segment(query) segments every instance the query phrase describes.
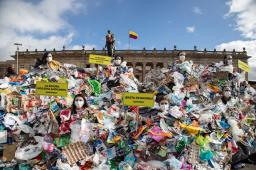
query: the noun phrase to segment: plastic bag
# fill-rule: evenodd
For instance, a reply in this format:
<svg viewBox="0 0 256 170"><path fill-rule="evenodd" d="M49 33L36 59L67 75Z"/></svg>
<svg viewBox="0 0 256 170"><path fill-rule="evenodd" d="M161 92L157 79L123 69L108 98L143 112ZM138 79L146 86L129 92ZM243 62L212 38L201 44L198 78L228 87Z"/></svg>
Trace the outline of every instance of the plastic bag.
<svg viewBox="0 0 256 170"><path fill-rule="evenodd" d="M170 168L174 170L180 170L182 166L182 162L177 159L173 156L172 156L165 161L168 165L169 167Z"/></svg>
<svg viewBox="0 0 256 170"><path fill-rule="evenodd" d="M76 123L72 123L70 126L71 132L71 136L70 141L71 143L75 143L79 141L80 141L80 136L81 126L79 122L74 122Z"/></svg>
<svg viewBox="0 0 256 170"><path fill-rule="evenodd" d="M208 161L212 159L213 155L213 153L209 150L200 149L200 159L206 161Z"/></svg>

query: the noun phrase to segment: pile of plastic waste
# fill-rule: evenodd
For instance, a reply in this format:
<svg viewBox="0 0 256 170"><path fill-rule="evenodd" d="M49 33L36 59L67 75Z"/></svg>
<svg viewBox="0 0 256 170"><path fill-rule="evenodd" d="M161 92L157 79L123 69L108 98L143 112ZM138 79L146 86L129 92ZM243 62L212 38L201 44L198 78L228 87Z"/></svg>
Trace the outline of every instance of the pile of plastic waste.
<svg viewBox="0 0 256 170"><path fill-rule="evenodd" d="M197 169L228 169L244 160L249 160L256 150L255 127L256 92L245 80L244 74L233 71L232 59L228 58L223 62L206 65L196 65L191 61L185 61L185 54L181 53L178 60L167 68L160 68L149 71L146 75L143 82L139 82L133 74L133 68L126 66L126 62L120 57L116 56L113 60L111 65L97 65L93 68L79 68L75 65L67 64L62 65L48 55L46 64L38 66L31 72L21 71L19 75L10 76L0 80L1 105L0 116L0 167L4 169L43 169L84 170L91 169L148 170L159 169L163 170L176 169L188 170ZM133 93L149 93L154 94L154 107L127 106L123 104L122 94L126 92ZM68 83L67 96L56 96L38 95L36 87L37 82L45 82Z"/></svg>

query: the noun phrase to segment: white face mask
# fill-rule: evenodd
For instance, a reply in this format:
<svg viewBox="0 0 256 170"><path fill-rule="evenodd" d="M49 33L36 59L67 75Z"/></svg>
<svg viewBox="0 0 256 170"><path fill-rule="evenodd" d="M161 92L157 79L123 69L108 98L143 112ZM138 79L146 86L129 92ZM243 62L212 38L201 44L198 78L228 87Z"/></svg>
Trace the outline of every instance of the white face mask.
<svg viewBox="0 0 256 170"><path fill-rule="evenodd" d="M228 59L230 60L227 60L227 64L230 65L232 65L232 59Z"/></svg>
<svg viewBox="0 0 256 170"><path fill-rule="evenodd" d="M185 55L181 55L180 57L179 55L179 60L183 62L185 61Z"/></svg>
<svg viewBox="0 0 256 170"><path fill-rule="evenodd" d="M129 68L128 72L133 73L133 68Z"/></svg>
<svg viewBox="0 0 256 170"><path fill-rule="evenodd" d="M78 108L82 108L84 104L84 103L83 99L79 99L79 98L75 100L75 106Z"/></svg>
<svg viewBox="0 0 256 170"><path fill-rule="evenodd" d="M160 109L164 112L168 112L169 110L169 103L165 102L161 103L160 104Z"/></svg>
<svg viewBox="0 0 256 170"><path fill-rule="evenodd" d="M126 67L127 62L126 64L126 62L122 62L121 65L121 67Z"/></svg>
<svg viewBox="0 0 256 170"><path fill-rule="evenodd" d="M114 61L115 65L120 65L121 63L121 59L117 59Z"/></svg>
<svg viewBox="0 0 256 170"><path fill-rule="evenodd" d="M52 56L47 56L47 60L46 58L47 62L51 62L52 60Z"/></svg>
<svg viewBox="0 0 256 170"><path fill-rule="evenodd" d="M78 72L76 70L74 73L75 78L76 77L78 77Z"/></svg>
<svg viewBox="0 0 256 170"><path fill-rule="evenodd" d="M100 65L99 67L99 71L103 71L103 69Z"/></svg>
<svg viewBox="0 0 256 170"><path fill-rule="evenodd" d="M225 97L230 97L231 96L231 92L229 91L225 91L224 94Z"/></svg>

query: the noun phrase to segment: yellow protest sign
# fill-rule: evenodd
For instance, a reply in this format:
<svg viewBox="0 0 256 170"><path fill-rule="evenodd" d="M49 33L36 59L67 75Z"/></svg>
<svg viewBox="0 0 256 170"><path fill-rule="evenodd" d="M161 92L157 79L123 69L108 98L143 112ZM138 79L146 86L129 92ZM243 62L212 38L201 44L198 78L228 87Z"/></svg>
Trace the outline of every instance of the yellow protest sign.
<svg viewBox="0 0 256 170"><path fill-rule="evenodd" d="M129 106L140 106L153 107L154 105L154 94L152 93L130 93L126 92L128 93L124 93L122 98L123 102L124 105Z"/></svg>
<svg viewBox="0 0 256 170"><path fill-rule="evenodd" d="M248 64L240 60L238 60L238 67L244 71L246 72L250 72L251 70L251 69Z"/></svg>
<svg viewBox="0 0 256 170"><path fill-rule="evenodd" d="M51 96L62 96L66 97L67 95L68 87L68 83L49 82L39 81L36 84L36 94L40 95Z"/></svg>
<svg viewBox="0 0 256 170"><path fill-rule="evenodd" d="M97 55L91 54L89 56L89 63L98 64L104 65L108 65L111 64L111 60L112 58L108 56Z"/></svg>

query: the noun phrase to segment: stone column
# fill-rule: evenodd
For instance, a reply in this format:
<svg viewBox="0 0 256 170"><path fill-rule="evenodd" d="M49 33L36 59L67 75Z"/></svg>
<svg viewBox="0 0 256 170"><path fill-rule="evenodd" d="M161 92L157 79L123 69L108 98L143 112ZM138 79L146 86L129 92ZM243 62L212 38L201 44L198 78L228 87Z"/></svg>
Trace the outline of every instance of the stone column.
<svg viewBox="0 0 256 170"><path fill-rule="evenodd" d="M146 72L146 63L143 62L142 75L142 81L144 81L144 79Z"/></svg>

